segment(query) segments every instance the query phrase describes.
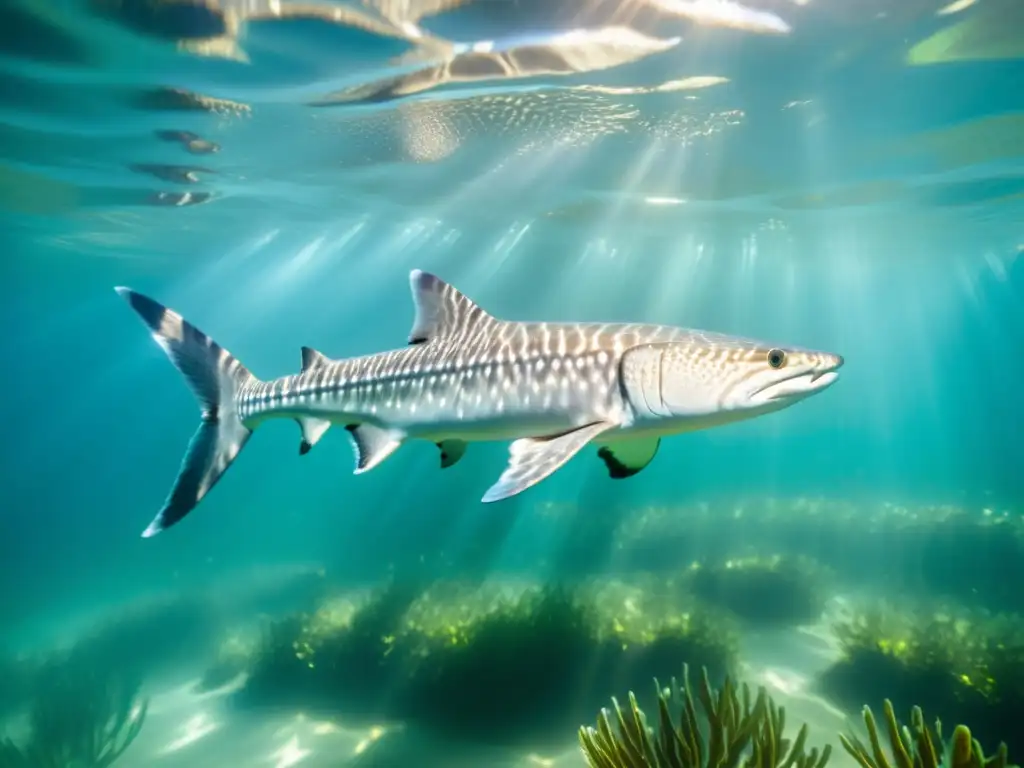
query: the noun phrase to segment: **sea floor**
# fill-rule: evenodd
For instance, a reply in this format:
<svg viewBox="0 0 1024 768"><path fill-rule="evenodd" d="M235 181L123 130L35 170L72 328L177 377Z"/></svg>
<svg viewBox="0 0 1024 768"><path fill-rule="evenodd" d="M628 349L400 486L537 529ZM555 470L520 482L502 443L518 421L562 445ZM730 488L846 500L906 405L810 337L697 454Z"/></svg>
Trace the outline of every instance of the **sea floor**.
<svg viewBox="0 0 1024 768"><path fill-rule="evenodd" d="M289 768L296 765L305 768L491 768L585 768L586 764L577 745L575 732L566 733L564 750L532 754L529 749L472 748L405 728L401 723L353 726L342 721L311 717L299 712L267 714L233 711L227 703L235 683L205 694L193 693L195 678L152 694L147 723L134 743L118 763L118 768ZM811 680L838 657L836 646L824 620L820 625L744 635L739 676L753 686L763 685L787 713L787 733L791 738L804 721L809 725L809 746L833 745L832 768L850 768L856 764L838 745L837 734L851 725L841 712L809 690ZM866 702L879 710L881 702Z"/></svg>

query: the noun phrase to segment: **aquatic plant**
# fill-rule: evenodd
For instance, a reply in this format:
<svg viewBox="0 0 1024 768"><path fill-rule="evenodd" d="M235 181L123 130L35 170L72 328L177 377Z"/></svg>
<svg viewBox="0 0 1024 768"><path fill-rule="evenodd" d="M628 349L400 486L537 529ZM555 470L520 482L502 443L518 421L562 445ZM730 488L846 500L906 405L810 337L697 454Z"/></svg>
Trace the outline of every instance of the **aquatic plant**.
<svg viewBox="0 0 1024 768"><path fill-rule="evenodd" d="M38 669L38 660L22 655L0 652L0 710L0 721L6 715L24 706L30 700L33 679Z"/></svg>
<svg viewBox="0 0 1024 768"><path fill-rule="evenodd" d="M748 624L759 626L791 626L816 620L824 609L828 575L823 567L808 558L789 555L776 555L769 557L732 558L716 564L695 563L689 570L687 584L700 599L729 611Z"/></svg>
<svg viewBox="0 0 1024 768"><path fill-rule="evenodd" d="M283 706L298 703L304 706L346 711L350 715L360 715L373 719L388 698L393 679L403 671L410 644L402 642L397 653L395 639L401 634L403 617L421 589L417 586L392 582L367 597L352 599L339 598L326 601L312 614L299 613L268 624L251 656L245 688L237 695L242 704Z"/></svg>
<svg viewBox="0 0 1024 768"><path fill-rule="evenodd" d="M560 715L573 707L573 699L584 684L587 661L594 657L596 637L592 610L563 589L541 589L494 608L477 621L467 623L445 635L427 637L422 660L410 682L405 704L406 714L437 730L472 734L475 740L501 741L527 732L540 738L561 730Z"/></svg>
<svg viewBox="0 0 1024 768"><path fill-rule="evenodd" d="M20 745L7 738L0 740L0 768L105 768L115 762L135 740L145 721L149 700L139 698L139 683L137 679L97 665L92 654L73 651L68 657L49 661L36 677L35 697L29 713L29 737Z"/></svg>
<svg viewBox="0 0 1024 768"><path fill-rule="evenodd" d="M408 627L422 636L420 661L410 682L407 710L411 717L438 730L471 735L473 739L496 743L528 736L537 745L550 736L555 741L577 718L586 702L598 701L608 686L627 686L685 658L695 658L722 673L730 667L735 653L735 631L713 613L690 610L667 599L667 591L604 581L569 588L493 584L473 591L457 585L438 585L409 612Z"/></svg>
<svg viewBox="0 0 1024 768"><path fill-rule="evenodd" d="M870 745L866 745L855 735L838 735L842 746L863 768L903 768L978 768L1017 768L1008 764L1008 751L1005 742L1000 744L995 754L986 757L979 742L973 738L969 728L961 724L955 728L945 754L936 749L935 741L943 743L941 721L935 720L934 735L925 723L922 711L918 706L912 707L910 729L897 721L891 701L886 699L883 704L886 729L891 752L888 756L882 748L877 725L870 707L864 706L862 714Z"/></svg>
<svg viewBox="0 0 1024 768"><path fill-rule="evenodd" d="M935 607L891 606L880 604L857 611L834 626L844 655L820 677L818 685L825 695L851 710L864 701L889 697L900 709L909 709L915 701L926 701L940 717L972 720L985 741L1005 733L1013 751L1024 748L1024 739L1017 722L1019 712L1024 711L1024 620L1009 614L992 615L976 610L947 606L940 611Z"/></svg>
<svg viewBox="0 0 1024 768"><path fill-rule="evenodd" d="M616 510L622 522L613 539L620 567L670 572L682 561L725 558L738 547L749 547L755 555L791 553L827 563L837 582L846 581L860 589L869 583L890 590L898 586L901 595L941 596L996 610L1024 610L1024 591L1015 587L1024 579L1024 516L1005 508L971 508L953 504L907 505L881 499L869 500L803 497L779 498L760 495ZM948 565L954 557L959 567L952 569Z"/></svg>
<svg viewBox="0 0 1024 768"><path fill-rule="evenodd" d="M674 677L669 688L663 689L655 678L658 707L658 728L651 728L633 693L629 694L629 711L624 713L616 700L612 699L617 732L613 728L609 711L602 708L596 727L580 727L579 733L580 746L591 768L714 768L739 765L741 758L746 768L773 768L783 765L799 768L824 768L831 755L831 746L804 752L808 731L806 724L802 725L794 742L784 738L785 710L775 704L762 686L752 704L749 687L745 683L737 690L728 675L717 693L711 686L706 668L702 670L697 696L708 733L707 739L703 736L689 680L689 666L684 664L681 686ZM678 715L673 717L672 709L679 709Z"/></svg>
<svg viewBox="0 0 1024 768"><path fill-rule="evenodd" d="M630 589L602 590L595 588L446 582L415 593L411 587L391 587L334 614L330 621L322 613L294 616L269 626L251 661L248 681L236 700L244 704L301 705L375 719L400 718L439 732L452 732L494 745L529 736L537 745L549 735L556 740L607 691L649 679L656 671L676 667L680 658L692 658L722 674L730 669L735 655L736 634L732 624L715 613L671 603L665 595L632 598Z"/></svg>
<svg viewBox="0 0 1024 768"><path fill-rule="evenodd" d="M824 768L831 755L831 746L804 752L808 726L802 725L792 746L784 737L785 710L776 706L763 687L759 689L756 701L751 705L749 688L744 684L738 693L727 676L720 692L714 692L704 669L697 695L706 724L707 742L703 734L688 677L688 667L684 665L682 686L673 679L670 687L663 689L655 679L658 707L658 723L651 728L632 691L625 713L613 697L614 714L603 708L594 727L579 728L579 744L591 768L699 768L738 765L742 759L745 768L772 768L782 765L804 768ZM937 719L932 730L926 725L921 707L912 706L910 728L898 723L891 700L885 699L883 707L889 750L885 752L872 709L865 705L861 711L868 738L867 744L854 733L838 734L842 747L863 768L1017 768L1009 763L1007 743L1001 741L995 753L987 756L967 725L957 725L947 746L943 747L942 722ZM672 709L681 710L673 717Z"/></svg>

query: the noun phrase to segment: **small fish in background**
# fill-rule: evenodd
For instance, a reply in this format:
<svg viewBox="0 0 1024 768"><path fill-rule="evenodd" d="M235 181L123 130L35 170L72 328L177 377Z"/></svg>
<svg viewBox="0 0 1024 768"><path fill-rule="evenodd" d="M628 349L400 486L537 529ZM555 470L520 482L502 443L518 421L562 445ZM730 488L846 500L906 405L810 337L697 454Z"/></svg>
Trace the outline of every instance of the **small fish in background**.
<svg viewBox="0 0 1024 768"><path fill-rule="evenodd" d="M204 204L213 200L213 195L208 192L170 192L162 191L160 192L153 192L146 196L145 203L154 206L160 206L183 207Z"/></svg>
<svg viewBox="0 0 1024 768"><path fill-rule="evenodd" d="M374 469L408 439L430 440L438 446L442 469L458 463L470 442L512 439L507 467L481 501L494 502L516 495L549 476L591 442L600 446L598 453L612 479L636 475L653 460L663 436L718 426L778 411L825 389L837 380L842 356L689 329L647 324L555 323L520 322L495 318L439 277L416 269L409 275L416 317L405 348L336 361L303 346L301 373L266 381L258 380L242 363L175 312L126 287L115 288L143 320L198 399L202 417L169 496L143 536L153 536L184 518L217 482L261 422L275 418L295 419L301 430L300 454L308 453L334 423L346 427L354 444L357 474Z"/></svg>
<svg viewBox="0 0 1024 768"><path fill-rule="evenodd" d="M136 163L129 166L130 170L137 173L153 176L161 180L181 184L194 184L200 181L199 173L214 174L213 170L206 168L161 164Z"/></svg>
<svg viewBox="0 0 1024 768"><path fill-rule="evenodd" d="M179 130L158 130L154 133L161 140L180 144L186 151L197 155L212 154L220 151L220 146L214 142L207 140L192 132Z"/></svg>

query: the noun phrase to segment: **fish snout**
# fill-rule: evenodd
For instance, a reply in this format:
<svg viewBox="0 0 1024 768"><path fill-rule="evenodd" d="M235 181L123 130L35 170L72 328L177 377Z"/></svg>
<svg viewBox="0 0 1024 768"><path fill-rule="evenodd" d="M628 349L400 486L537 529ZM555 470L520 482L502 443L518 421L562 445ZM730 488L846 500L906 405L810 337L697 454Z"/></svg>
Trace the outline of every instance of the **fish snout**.
<svg viewBox="0 0 1024 768"><path fill-rule="evenodd" d="M814 368L813 375L813 379L817 379L827 374L836 374L840 368L844 365L845 361L844 357L840 355L831 353L822 353Z"/></svg>

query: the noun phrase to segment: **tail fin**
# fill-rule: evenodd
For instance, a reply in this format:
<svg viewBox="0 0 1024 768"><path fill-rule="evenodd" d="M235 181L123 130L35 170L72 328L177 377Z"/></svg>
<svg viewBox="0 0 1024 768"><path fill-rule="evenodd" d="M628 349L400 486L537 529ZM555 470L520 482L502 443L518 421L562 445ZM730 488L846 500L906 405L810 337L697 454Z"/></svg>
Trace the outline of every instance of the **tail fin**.
<svg viewBox="0 0 1024 768"><path fill-rule="evenodd" d="M235 397L240 388L255 380L251 373L228 352L176 313L149 298L124 287L116 287L117 293L127 300L151 331L154 338L187 381L201 408L201 424L191 440L173 487L162 508L141 536L150 537L175 524L187 515L216 483L240 452L251 434L239 417Z"/></svg>

